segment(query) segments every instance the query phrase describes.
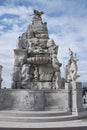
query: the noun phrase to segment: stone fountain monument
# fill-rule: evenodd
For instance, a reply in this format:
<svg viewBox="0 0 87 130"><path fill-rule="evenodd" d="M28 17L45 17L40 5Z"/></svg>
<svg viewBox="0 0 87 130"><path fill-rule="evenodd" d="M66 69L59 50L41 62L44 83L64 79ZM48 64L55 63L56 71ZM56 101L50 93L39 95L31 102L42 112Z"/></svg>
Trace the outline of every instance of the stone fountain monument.
<svg viewBox="0 0 87 130"><path fill-rule="evenodd" d="M57 58L58 52L58 47L55 43L53 39L50 38L48 32L47 27L47 23L42 21L42 19L43 11L34 10L33 12L33 16L31 24L28 26L26 32L19 36L18 41L16 48L15 50L14 48L14 57L15 57L13 69L12 82L12 87L13 91L11 91L15 97L10 99L14 101L13 102L12 109L22 110L33 111L42 111L50 110L65 111L70 112L74 110L72 109L82 109L82 101L81 94L82 92L81 87L81 83L77 83L76 81L77 77L77 61L76 54L74 55L70 48L69 51L69 58L68 63L66 66L66 73L65 80L62 80L61 76L61 72L60 68L62 64L61 64ZM78 106L74 103L76 102L71 99L76 98L75 100L78 100L76 92L77 86L79 91L77 92L81 93L78 96L80 97L79 101L80 102ZM73 91L73 94L75 90L75 96L71 94ZM72 106L75 104L76 106ZM77 108L72 108L75 107Z"/></svg>
<svg viewBox="0 0 87 130"><path fill-rule="evenodd" d="M47 23L42 21L42 19L43 11L39 11L34 9L32 21L27 28L26 32L19 36L17 45L15 49L14 50L14 63L12 75L12 88L10 89L5 89L7 90L1 89L0 92L0 110L18 111L22 111L22 112L27 111L30 118L31 113L34 114L35 118L29 119L26 118L26 121L36 121L34 122L40 121L44 122L49 121L65 120L74 119L78 117L82 118L83 117L87 116L87 112L83 109L82 100L82 89L81 82L77 82L77 77L78 79L79 75L77 75L78 68L77 63L78 60L76 56L76 52L75 55L69 47L69 55L68 62L65 69L65 76L63 80L61 77L61 72L60 68L62 65L57 58L59 46L56 45L53 39L50 38L48 32L47 27ZM43 118L42 116L47 116L50 115L50 117ZM68 116L63 118L63 114L65 114ZM40 116L38 119L37 117L36 119L36 115ZM60 115L61 116L62 114L62 117L56 117ZM50 118L53 114L54 117ZM24 119L22 118L21 120L25 120L25 118ZM19 116L21 114L18 112ZM42 113L38 113L41 112L42 110ZM23 117L23 112L22 115ZM25 117L25 113L24 116Z"/></svg>
<svg viewBox="0 0 87 130"><path fill-rule="evenodd" d="M21 89L40 90L50 90L57 89L61 88L61 75L60 68L62 64L58 61L57 57L58 51L58 47L55 43L54 40L49 38L47 27L47 22L43 23L41 16L43 13L42 11L40 12L36 10L34 10L32 22L28 27L26 32L21 35L23 36L19 36L18 41L18 43L16 49L14 49L15 59L13 71L13 79L12 88L15 89Z"/></svg>

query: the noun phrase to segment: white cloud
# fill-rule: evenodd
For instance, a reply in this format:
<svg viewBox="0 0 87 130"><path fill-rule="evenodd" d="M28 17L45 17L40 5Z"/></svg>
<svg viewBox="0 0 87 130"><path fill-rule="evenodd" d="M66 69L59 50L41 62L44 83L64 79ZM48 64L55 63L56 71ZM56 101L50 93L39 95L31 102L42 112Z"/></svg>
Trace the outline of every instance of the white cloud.
<svg viewBox="0 0 87 130"><path fill-rule="evenodd" d="M22 16L26 15L30 13L31 15L32 9L31 7L27 8L24 6L16 6L18 7L14 6L10 7L12 6L8 7L10 6L0 6L0 15L7 14L20 15L18 16L24 17Z"/></svg>
<svg viewBox="0 0 87 130"><path fill-rule="evenodd" d="M4 23L5 24L13 24L14 20L12 19L5 18L2 20Z"/></svg>
<svg viewBox="0 0 87 130"><path fill-rule="evenodd" d="M0 25L0 29L1 31L4 27Z"/></svg>

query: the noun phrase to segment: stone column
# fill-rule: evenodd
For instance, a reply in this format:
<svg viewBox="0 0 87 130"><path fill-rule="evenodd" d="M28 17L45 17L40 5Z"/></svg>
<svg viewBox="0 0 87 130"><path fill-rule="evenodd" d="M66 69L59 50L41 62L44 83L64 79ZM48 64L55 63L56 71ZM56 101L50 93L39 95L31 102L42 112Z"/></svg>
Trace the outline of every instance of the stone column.
<svg viewBox="0 0 87 130"><path fill-rule="evenodd" d="M81 82L76 82L74 81L70 83L70 84L72 88L72 114L77 115L79 115L80 111L81 113L83 109L82 102L82 86Z"/></svg>
<svg viewBox="0 0 87 130"><path fill-rule="evenodd" d="M3 79L2 78L2 68L3 68L1 64L0 67L0 90L1 88L1 84Z"/></svg>

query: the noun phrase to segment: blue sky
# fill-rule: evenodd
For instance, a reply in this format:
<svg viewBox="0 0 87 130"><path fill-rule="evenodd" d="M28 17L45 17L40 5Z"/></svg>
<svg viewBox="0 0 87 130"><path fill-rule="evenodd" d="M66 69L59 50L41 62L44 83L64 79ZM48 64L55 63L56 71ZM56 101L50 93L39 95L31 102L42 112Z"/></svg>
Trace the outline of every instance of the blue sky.
<svg viewBox="0 0 87 130"><path fill-rule="evenodd" d="M17 38L24 32L25 32L27 27L31 21L32 17L29 15L31 15L34 8L40 10L44 10L43 21L48 23L48 28L49 36L54 39L56 44L59 45L58 59L62 62L62 66L61 71L63 77L64 68L67 62L68 58L68 48L69 48L73 49L71 50L77 53L77 57L79 58L78 67L78 74L80 74L80 78L79 81L83 81L86 82L87 80L87 0L0 0L0 64L3 65L3 82L2 87L10 87L11 85L11 81L12 69L14 61L14 57L13 50L16 46L17 42Z"/></svg>

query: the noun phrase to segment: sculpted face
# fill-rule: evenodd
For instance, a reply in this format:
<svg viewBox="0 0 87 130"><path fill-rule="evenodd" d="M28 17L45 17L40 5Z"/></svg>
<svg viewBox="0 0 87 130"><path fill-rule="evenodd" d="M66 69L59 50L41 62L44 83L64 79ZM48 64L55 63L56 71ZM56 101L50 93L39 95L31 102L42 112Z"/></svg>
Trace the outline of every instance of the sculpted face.
<svg viewBox="0 0 87 130"><path fill-rule="evenodd" d="M18 49L14 49L15 59L15 65L17 66L21 66L26 62L27 56L27 51L25 50Z"/></svg>

